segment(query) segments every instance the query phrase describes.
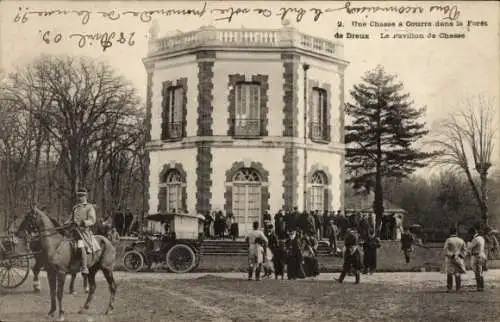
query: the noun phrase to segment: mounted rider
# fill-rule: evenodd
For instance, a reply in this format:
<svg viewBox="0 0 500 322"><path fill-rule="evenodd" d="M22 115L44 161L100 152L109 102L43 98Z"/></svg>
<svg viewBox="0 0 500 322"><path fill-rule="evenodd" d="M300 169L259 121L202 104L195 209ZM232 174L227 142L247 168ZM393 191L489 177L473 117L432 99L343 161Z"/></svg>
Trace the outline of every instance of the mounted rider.
<svg viewBox="0 0 500 322"><path fill-rule="evenodd" d="M93 240L93 236L91 228L96 224L96 212L94 206L87 201L88 194L86 189L82 188L76 192L79 201L73 208L71 218L65 224L73 224L73 234L77 241L77 247L80 251L82 260L81 265L81 271L84 275L89 273L87 265L87 247L91 252L96 251Z"/></svg>

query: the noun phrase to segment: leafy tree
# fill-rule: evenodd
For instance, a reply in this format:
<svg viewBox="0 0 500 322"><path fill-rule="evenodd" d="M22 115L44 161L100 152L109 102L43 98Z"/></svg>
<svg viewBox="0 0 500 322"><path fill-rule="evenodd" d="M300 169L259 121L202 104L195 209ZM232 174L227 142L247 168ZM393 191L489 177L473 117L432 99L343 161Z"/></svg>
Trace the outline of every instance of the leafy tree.
<svg viewBox="0 0 500 322"><path fill-rule="evenodd" d="M346 166L349 173L349 182L353 183L356 189L363 187L368 190L374 189L374 196L373 209L376 215L377 223L380 224L384 212L383 201L383 190L382 181L384 177L404 178L419 168L427 165L426 160L434 154L423 152L414 147L414 143L428 133L423 122L419 122L419 118L425 113L425 108L415 109L408 93L401 93L404 85L400 82L396 82L396 76L387 74L381 65L374 70L368 71L362 79L363 83L356 85L350 92L354 103L347 103L345 110L347 115L352 119L352 123L346 126L345 142L347 146L346 159Z"/></svg>

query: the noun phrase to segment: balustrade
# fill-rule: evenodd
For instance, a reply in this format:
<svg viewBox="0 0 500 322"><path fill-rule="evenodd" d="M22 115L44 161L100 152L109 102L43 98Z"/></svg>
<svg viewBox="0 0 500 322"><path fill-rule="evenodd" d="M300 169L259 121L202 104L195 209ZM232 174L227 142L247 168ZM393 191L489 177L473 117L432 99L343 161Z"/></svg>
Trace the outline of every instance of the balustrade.
<svg viewBox="0 0 500 322"><path fill-rule="evenodd" d="M251 47L266 48L295 47L330 56L337 56L342 55L342 45L329 40L304 34L292 28L274 29L218 29L205 27L198 30L171 36L164 37L159 39L154 39L150 41L149 54L154 54L165 53L188 49L203 45L208 46L233 47L240 47L247 48Z"/></svg>

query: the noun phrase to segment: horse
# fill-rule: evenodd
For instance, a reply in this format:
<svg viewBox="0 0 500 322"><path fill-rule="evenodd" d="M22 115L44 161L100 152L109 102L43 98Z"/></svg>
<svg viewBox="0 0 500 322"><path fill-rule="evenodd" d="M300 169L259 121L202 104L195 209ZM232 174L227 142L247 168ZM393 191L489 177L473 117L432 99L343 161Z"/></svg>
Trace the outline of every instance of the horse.
<svg viewBox="0 0 500 322"><path fill-rule="evenodd" d="M39 293L41 291L40 284L38 276L43 267L42 262L41 249L42 251L40 239L27 233L27 232L30 227L25 227L29 221L24 221L19 227L15 235L17 238L26 240L26 243L32 253L35 260L32 270L34 276L33 281L33 288L35 293ZM69 294L75 295L76 293L74 286L75 280L78 273L71 273L71 279L69 289ZM86 276L82 274L85 292L88 293L89 288L88 285L88 280ZM49 218L54 226L58 228L60 225L53 218Z"/></svg>
<svg viewBox="0 0 500 322"><path fill-rule="evenodd" d="M31 210L24 218L21 226L26 228L27 233L38 232L41 246L40 261L46 268L50 291L51 303L50 309L48 313L48 317L54 317L58 303L59 311L59 322L64 320L63 302L65 278L67 273L76 273L80 266L80 260L74 246L74 240L67 240L65 236L65 231L69 228L64 226L54 225L52 220L41 210L34 205ZM110 295L109 302L105 314L107 315L113 312L117 287L113 274L113 268L116 254L116 250L109 240L102 236L94 236L101 249L93 253L88 255L89 272L88 276L89 290L87 298L79 313L82 314L88 310L93 299L96 288L95 275L101 269L109 286Z"/></svg>

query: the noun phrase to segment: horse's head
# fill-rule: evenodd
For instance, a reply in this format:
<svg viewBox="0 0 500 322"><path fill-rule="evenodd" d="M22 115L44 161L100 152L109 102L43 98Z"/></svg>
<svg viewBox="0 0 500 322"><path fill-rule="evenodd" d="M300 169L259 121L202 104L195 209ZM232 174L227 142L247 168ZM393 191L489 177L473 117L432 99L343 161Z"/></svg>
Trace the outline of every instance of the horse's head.
<svg viewBox="0 0 500 322"><path fill-rule="evenodd" d="M25 215L18 229L15 234L17 238L24 238L32 234L33 233L39 233L40 221L37 212L35 211L36 207L32 207L29 212Z"/></svg>
<svg viewBox="0 0 500 322"><path fill-rule="evenodd" d="M16 233L16 237L21 237L28 235L35 233L40 233L40 232L48 229L61 227L59 223L47 215L43 210L33 206L23 219Z"/></svg>

